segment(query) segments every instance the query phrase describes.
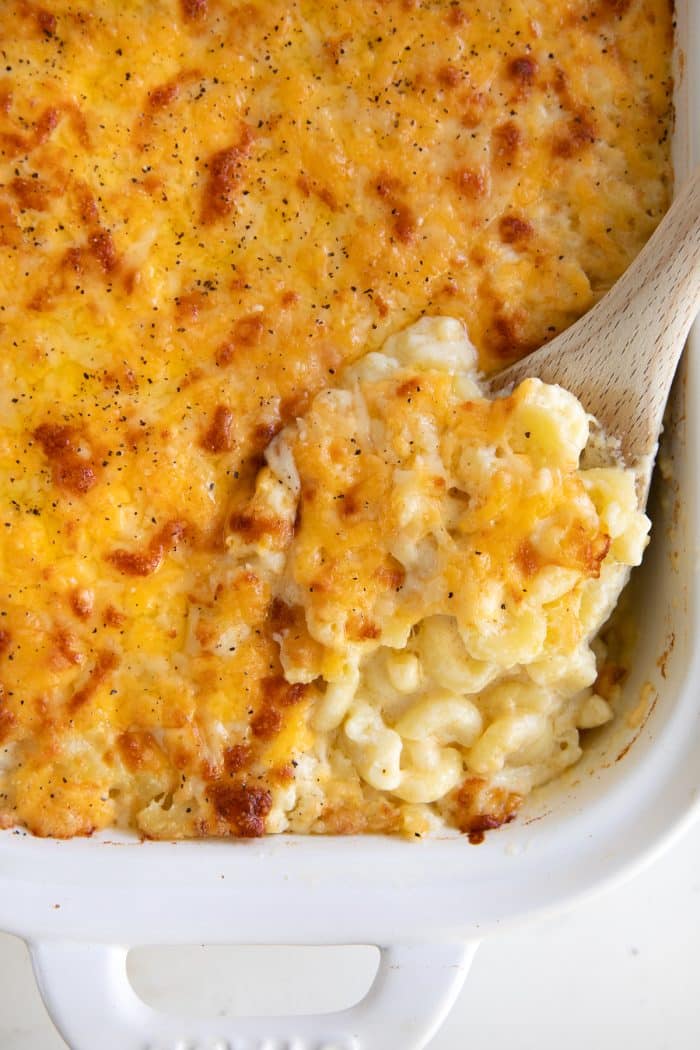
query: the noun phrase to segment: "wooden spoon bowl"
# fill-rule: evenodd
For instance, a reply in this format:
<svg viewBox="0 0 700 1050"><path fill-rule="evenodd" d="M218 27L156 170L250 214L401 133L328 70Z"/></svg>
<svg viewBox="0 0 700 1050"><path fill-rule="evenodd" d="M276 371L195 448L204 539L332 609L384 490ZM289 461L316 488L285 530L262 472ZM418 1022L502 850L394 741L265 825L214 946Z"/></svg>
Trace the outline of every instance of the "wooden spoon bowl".
<svg viewBox="0 0 700 1050"><path fill-rule="evenodd" d="M594 415L608 437L618 439L626 465L637 470L641 503L645 503L665 407L674 375L689 330L700 306L700 167L682 187L674 203L638 257L608 293L586 315L551 342L492 378L489 385L492 392L504 390L530 376L560 385L577 396L588 412Z"/></svg>

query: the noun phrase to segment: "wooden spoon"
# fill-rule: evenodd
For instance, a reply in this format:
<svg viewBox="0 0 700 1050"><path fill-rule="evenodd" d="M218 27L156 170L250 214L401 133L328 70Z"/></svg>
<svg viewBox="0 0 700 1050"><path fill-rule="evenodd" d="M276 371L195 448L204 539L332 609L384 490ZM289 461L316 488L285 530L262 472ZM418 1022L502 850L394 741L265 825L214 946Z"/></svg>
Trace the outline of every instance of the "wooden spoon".
<svg viewBox="0 0 700 1050"><path fill-rule="evenodd" d="M490 390L500 391L530 376L560 385L575 394L587 410L595 416L608 436L619 439L625 463L637 471L640 500L645 503L666 402L688 331L700 307L700 166L682 187L671 208L634 262L606 295L585 316L552 341L491 379Z"/></svg>

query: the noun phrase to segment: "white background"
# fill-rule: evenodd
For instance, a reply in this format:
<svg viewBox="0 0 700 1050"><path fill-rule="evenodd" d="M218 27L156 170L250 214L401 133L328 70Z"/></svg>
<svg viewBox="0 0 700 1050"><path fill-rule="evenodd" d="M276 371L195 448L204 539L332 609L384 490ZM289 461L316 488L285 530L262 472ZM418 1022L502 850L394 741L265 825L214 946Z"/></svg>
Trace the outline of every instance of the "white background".
<svg viewBox="0 0 700 1050"><path fill-rule="evenodd" d="M502 932L482 944L464 988L450 1016L431 1045L431 1050L648 1050L700 1050L700 822L660 860L629 883L557 917ZM215 1013L280 1012L341 1008L360 996L370 981L372 957L369 949L217 949L204 950L150 949L133 958L131 972L137 986L156 1006L189 1005ZM66 1050L44 1010L35 986L26 947L16 938L0 933L0 1049L5 1050ZM386 1050L402 1050L392 1042L388 1031Z"/></svg>

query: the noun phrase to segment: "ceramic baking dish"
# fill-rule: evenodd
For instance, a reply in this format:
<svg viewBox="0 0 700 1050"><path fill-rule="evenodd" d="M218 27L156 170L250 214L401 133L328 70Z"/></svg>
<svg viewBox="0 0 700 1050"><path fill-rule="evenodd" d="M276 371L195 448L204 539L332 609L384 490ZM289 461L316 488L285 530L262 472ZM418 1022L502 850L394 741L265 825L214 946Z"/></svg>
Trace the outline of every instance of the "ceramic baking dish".
<svg viewBox="0 0 700 1050"><path fill-rule="evenodd" d="M641 625L636 664L625 691L626 712L640 715L640 696L648 708L645 719L620 717L610 731L601 731L581 762L563 778L534 796L516 822L488 836L478 848L452 837L418 844L372 837L344 839L282 837L242 842L139 843L112 835L65 842L35 839L17 830L0 833L0 927L28 940L39 986L52 1017L74 1050L135 1050L146 1047L197 1050L413 1050L427 1043L458 993L479 940L497 926L560 907L631 875L679 834L700 808L700 627L698 623L698 482L696 466L700 377L692 349L685 357L674 394L672 433L666 449L667 480L653 498L654 539L637 583ZM378 944L382 950L378 975L365 1000L348 1011L316 1017L183 1020L156 1012L137 999L126 976L126 954L132 945L201 943ZM700 9L690 0L678 4L676 175L679 183L693 163L700 42Z"/></svg>

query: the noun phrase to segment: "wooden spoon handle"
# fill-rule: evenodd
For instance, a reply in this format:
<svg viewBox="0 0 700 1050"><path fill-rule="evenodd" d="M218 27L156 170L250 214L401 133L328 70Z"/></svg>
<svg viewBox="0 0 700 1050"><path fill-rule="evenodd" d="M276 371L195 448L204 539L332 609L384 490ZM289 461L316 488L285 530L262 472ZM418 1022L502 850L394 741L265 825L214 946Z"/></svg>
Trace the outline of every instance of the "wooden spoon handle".
<svg viewBox="0 0 700 1050"><path fill-rule="evenodd" d="M493 379L492 389L501 389L530 375L559 384L573 392L598 419L608 433L620 437L625 458L631 463L654 451L671 383L688 331L700 307L700 166L682 187L674 203L638 257L609 292L588 314L549 344Z"/></svg>

